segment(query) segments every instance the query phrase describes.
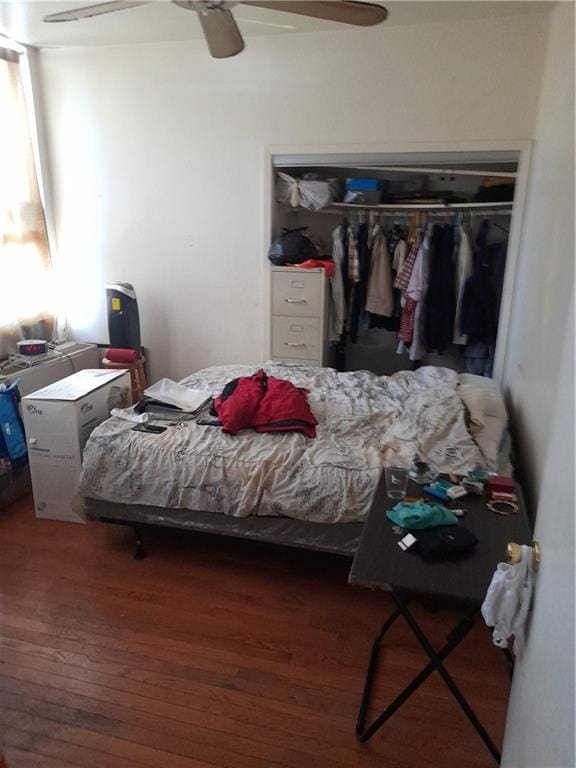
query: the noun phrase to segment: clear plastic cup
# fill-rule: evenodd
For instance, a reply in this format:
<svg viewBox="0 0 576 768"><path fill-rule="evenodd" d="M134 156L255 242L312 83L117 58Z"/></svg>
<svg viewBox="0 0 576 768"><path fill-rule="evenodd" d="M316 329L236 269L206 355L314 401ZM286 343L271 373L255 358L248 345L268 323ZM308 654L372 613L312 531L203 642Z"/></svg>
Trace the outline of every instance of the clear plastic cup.
<svg viewBox="0 0 576 768"><path fill-rule="evenodd" d="M406 494L409 472L408 468L390 467L386 467L385 472L387 495L390 499L399 500L405 498Z"/></svg>

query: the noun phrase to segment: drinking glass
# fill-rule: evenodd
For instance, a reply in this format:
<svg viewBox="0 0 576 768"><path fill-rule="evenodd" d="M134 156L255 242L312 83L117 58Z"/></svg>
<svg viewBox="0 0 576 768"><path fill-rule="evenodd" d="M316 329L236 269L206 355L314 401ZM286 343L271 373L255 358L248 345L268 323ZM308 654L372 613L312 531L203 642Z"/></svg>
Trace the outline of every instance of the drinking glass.
<svg viewBox="0 0 576 768"><path fill-rule="evenodd" d="M385 471L387 494L390 499L400 500L404 498L406 493L409 471L407 468L391 467L386 467Z"/></svg>

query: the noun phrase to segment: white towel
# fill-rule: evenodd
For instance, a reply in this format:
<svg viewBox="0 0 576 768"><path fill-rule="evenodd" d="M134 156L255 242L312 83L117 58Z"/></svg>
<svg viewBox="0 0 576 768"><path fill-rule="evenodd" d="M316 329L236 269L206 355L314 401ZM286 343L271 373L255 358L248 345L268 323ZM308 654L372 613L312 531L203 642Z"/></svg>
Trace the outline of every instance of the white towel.
<svg viewBox="0 0 576 768"><path fill-rule="evenodd" d="M139 414L135 412L133 406L123 409L115 408L111 410L110 415L117 418L134 423L147 423L150 419L150 415L146 413Z"/></svg>
<svg viewBox="0 0 576 768"><path fill-rule="evenodd" d="M482 615L487 625L493 628L493 643L499 647L506 648L510 637L514 636L513 650L516 656L521 656L525 645L525 627L531 601L533 589L533 569L532 562L533 552L531 547L523 545L521 560L516 566L505 563L499 563L487 591L481 610Z"/></svg>

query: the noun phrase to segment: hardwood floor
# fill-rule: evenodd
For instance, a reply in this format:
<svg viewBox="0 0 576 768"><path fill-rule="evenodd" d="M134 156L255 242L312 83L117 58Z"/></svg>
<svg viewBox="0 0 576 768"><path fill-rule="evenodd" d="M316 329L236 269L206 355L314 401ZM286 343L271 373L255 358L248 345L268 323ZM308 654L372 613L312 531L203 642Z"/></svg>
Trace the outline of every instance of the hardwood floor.
<svg viewBox="0 0 576 768"><path fill-rule="evenodd" d="M372 638L392 604L388 594L347 585L348 561L338 558L234 540L165 530L145 532L150 557L140 562L133 560L131 531L120 527L91 524L85 526L35 520L29 499L0 511L0 747L8 768L143 768L337 768L493 766L493 760L438 676L434 674L366 746L356 743L354 726ZM489 631L480 622L446 663L497 743L501 743L509 685L503 656L491 645ZM383 656L385 667L377 683L380 707L421 668L424 656L405 625L396 623ZM446 613L429 614L419 608L416 613L438 645L443 643L447 624Z"/></svg>

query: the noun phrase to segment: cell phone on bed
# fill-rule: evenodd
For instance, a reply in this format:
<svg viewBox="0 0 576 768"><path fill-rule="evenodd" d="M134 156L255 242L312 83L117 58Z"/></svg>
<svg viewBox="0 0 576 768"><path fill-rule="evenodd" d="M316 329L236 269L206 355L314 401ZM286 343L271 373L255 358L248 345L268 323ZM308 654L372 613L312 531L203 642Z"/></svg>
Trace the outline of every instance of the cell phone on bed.
<svg viewBox="0 0 576 768"><path fill-rule="evenodd" d="M160 426L144 423L137 423L132 429L133 431L149 433L154 434L160 434L166 431L167 427Z"/></svg>

